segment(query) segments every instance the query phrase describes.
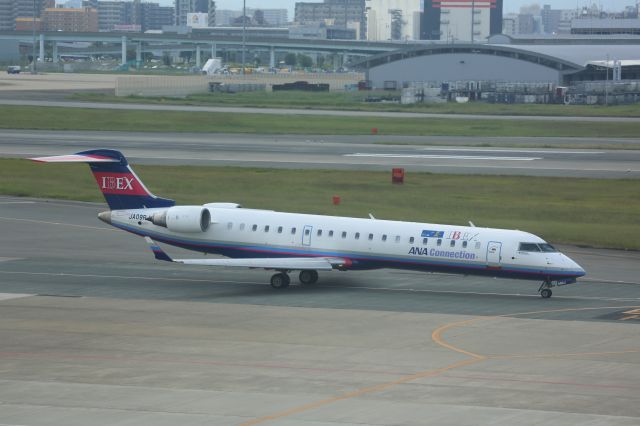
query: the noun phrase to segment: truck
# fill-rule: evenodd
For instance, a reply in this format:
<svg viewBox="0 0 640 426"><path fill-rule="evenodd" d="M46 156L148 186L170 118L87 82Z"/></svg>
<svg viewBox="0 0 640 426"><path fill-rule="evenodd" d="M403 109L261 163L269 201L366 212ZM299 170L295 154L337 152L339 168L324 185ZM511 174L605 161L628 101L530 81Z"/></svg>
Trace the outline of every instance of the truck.
<svg viewBox="0 0 640 426"><path fill-rule="evenodd" d="M19 74L21 71L21 67L19 66L8 66L7 69L7 73L10 74Z"/></svg>

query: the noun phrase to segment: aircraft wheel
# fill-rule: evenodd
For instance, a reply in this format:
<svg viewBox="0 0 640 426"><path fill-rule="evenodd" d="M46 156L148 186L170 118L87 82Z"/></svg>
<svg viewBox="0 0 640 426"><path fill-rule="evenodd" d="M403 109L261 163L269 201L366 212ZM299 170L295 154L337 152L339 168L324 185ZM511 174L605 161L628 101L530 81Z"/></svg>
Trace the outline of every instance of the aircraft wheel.
<svg viewBox="0 0 640 426"><path fill-rule="evenodd" d="M543 289L542 289L540 293L542 298L550 298L552 295L552 290L547 288Z"/></svg>
<svg viewBox="0 0 640 426"><path fill-rule="evenodd" d="M318 272L314 270L302 270L299 275L299 281L304 285L308 285L315 284L318 280Z"/></svg>
<svg viewBox="0 0 640 426"><path fill-rule="evenodd" d="M276 289L286 288L290 285L290 280L289 276L285 273L277 273L272 276L270 282L271 286Z"/></svg>

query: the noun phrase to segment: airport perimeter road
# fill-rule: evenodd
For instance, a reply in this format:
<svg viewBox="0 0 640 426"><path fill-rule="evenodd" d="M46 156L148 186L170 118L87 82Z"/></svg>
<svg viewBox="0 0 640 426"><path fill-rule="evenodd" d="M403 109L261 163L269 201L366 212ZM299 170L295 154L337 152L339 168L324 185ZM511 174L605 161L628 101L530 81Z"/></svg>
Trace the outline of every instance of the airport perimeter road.
<svg viewBox="0 0 640 426"><path fill-rule="evenodd" d="M338 136L255 135L241 134L209 134L55 131L3 130L0 134L0 156L19 157L66 154L86 149L105 147L121 150L132 162L151 164L225 165L267 167L387 170L393 167L403 167L410 171L441 173L487 174L506 174L540 176L615 178L640 178L640 150L601 150L537 148L525 147L533 142L552 146L559 143L597 143L598 139L544 138L478 138L446 137ZM521 148L481 147L464 147L464 143L471 145L489 143L525 145ZM416 142L434 143L441 146L402 145ZM627 143L640 143L636 139Z"/></svg>
<svg viewBox="0 0 640 426"><path fill-rule="evenodd" d="M589 281L557 289L550 300L536 296L537 283L391 271L326 273L316 287L293 286L284 292L270 289L267 271L194 268L156 262L141 238L105 226L95 215L106 207L97 204L0 197L0 398L0 419L3 424L42 426L47 425L182 424L317 426L322 425L482 425L637 425L640 421L640 299L638 277L639 254L610 251L569 249L572 256L586 266Z"/></svg>

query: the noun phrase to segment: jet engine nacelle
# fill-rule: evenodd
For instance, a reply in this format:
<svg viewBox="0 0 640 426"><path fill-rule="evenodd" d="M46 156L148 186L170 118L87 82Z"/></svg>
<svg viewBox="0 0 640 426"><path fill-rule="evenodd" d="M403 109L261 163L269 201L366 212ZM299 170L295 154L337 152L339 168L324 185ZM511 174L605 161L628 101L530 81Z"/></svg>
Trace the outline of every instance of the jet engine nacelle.
<svg viewBox="0 0 640 426"><path fill-rule="evenodd" d="M149 220L155 225L164 227L175 232L194 233L207 231L211 222L211 215L208 209L201 206L174 206L164 211L153 214Z"/></svg>

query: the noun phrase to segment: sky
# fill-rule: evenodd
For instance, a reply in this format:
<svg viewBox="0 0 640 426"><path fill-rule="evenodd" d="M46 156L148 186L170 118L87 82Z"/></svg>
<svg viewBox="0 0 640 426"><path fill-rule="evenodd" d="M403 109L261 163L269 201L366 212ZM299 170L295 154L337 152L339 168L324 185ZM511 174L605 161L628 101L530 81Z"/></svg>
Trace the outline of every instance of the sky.
<svg viewBox="0 0 640 426"><path fill-rule="evenodd" d="M606 10L622 10L626 6L635 4L637 0L538 0L504 0L504 13L518 12L521 6L534 3L543 4L551 4L554 9L570 9L579 6L589 5L595 3L602 6ZM246 6L252 8L287 8L289 11L289 19L293 19L294 7L296 0L246 0ZM238 10L242 8L242 0L216 0L216 5L218 9L233 9ZM173 0L160 0L160 4L173 5ZM322 0L303 0L313 2L322 2Z"/></svg>

